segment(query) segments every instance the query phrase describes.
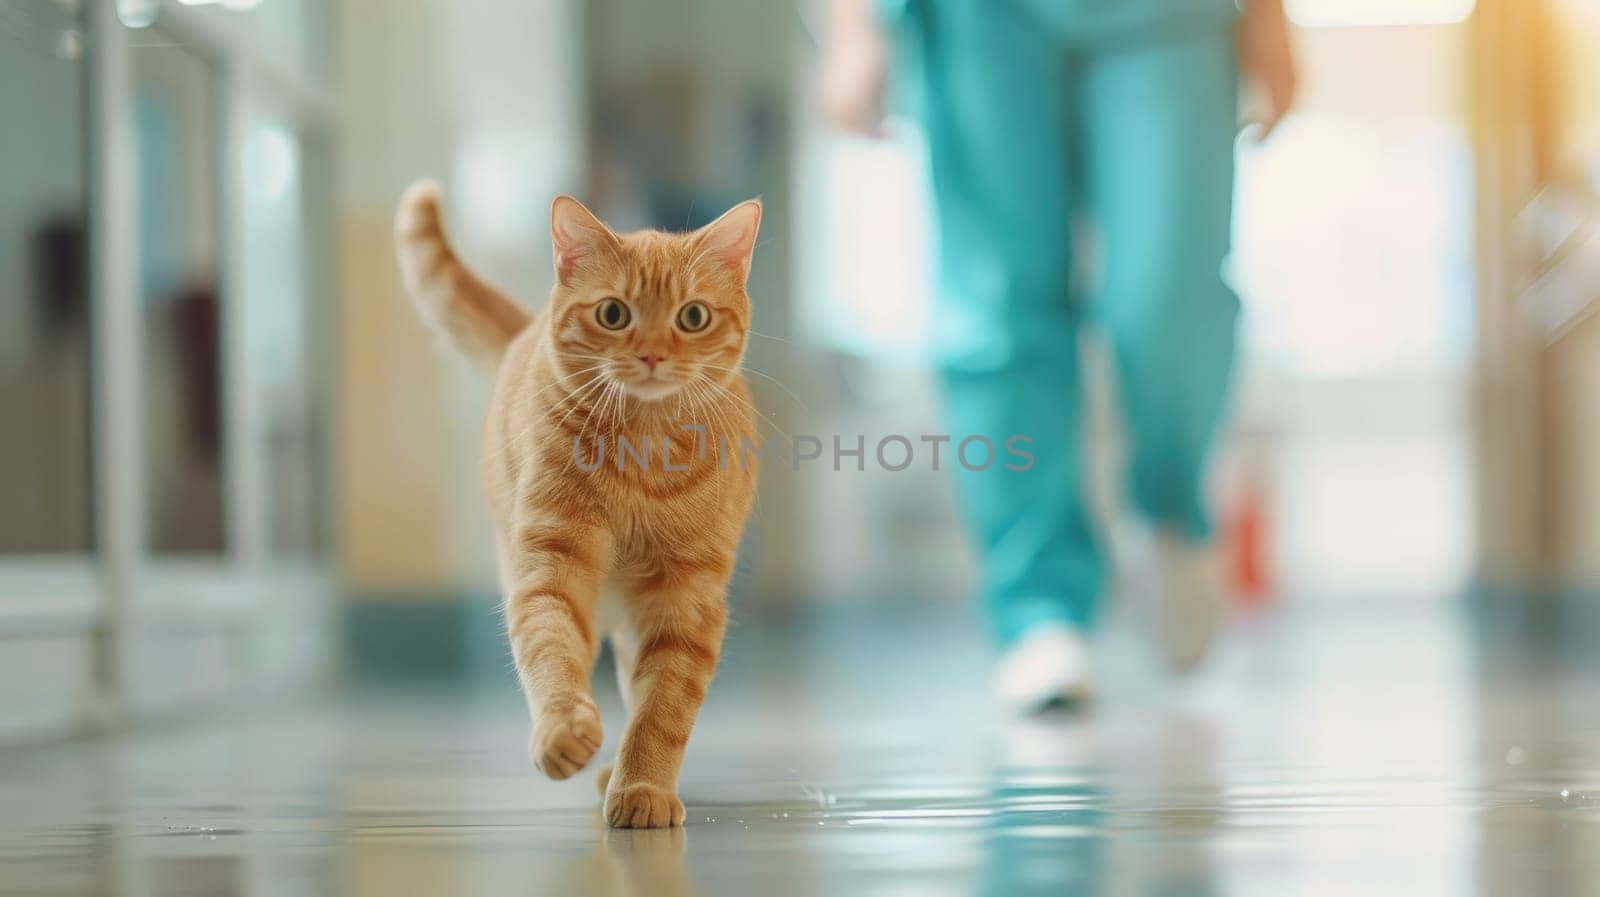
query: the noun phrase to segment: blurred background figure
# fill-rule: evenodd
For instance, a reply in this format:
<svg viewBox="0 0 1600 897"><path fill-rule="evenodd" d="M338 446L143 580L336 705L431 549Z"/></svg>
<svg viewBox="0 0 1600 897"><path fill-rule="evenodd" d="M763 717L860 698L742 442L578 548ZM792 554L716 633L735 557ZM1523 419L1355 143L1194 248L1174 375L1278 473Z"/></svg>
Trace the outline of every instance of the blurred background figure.
<svg viewBox="0 0 1600 897"><path fill-rule="evenodd" d="M684 868L683 891L960 894L1066 882L1088 889L1283 893L1310 879L1342 891L1562 893L1593 879L1600 597L1600 61L1600 10L1592 0L1293 0L1230 48L1231 10L1221 0L910 0L877 8L883 45L842 53L824 0L0 0L0 741L0 837L0 889L36 893L571 892L554 868L597 881L630 878L592 851ZM590 780L550 785L535 777L497 613L492 553L474 465L485 383L433 345L403 303L389 234L395 199L418 176L440 179L462 255L530 306L549 290L549 198L570 191L618 227L694 228L739 197L765 199L748 365L765 436L818 435L829 455L803 468L769 462L739 564L725 661L692 740L682 788L694 825L660 852L620 835L597 847ZM1011 426L999 414L1057 426L1056 477L1025 500L1075 514L1058 576L1119 594L1083 546L1126 503L1211 540L1226 594L1208 664L1178 685L1153 647L1162 622L1131 601L1103 601L1091 654L1103 699L1068 732L1047 731L1020 755L987 687L994 650L974 620L974 594L1021 594L966 538L994 524L950 463L888 469L874 456L881 437ZM1282 37L1297 63L1294 102L1265 141L1235 140L1234 66L1257 74L1245 111L1272 120L1287 104ZM1175 295L1205 295L1208 312L1146 346L1144 315ZM1013 409L982 381L1023 362L1049 370ZM839 108L833 88L894 73L890 101ZM1166 378L1151 384L1154 423L1116 411L1140 371ZM1037 300L1022 319L994 318L970 303ZM610 683L599 682L610 751L620 731ZM870 140L829 126L821 110L879 130ZM1094 593L1081 587L1063 618L1087 622Z"/></svg>
<svg viewBox="0 0 1600 897"><path fill-rule="evenodd" d="M1093 686L1086 635L1097 624L1106 576L1083 498L1079 323L1093 317L1109 336L1130 444L1126 497L1132 511L1123 527L1124 581L1142 574L1161 609L1161 631L1170 662L1182 669L1199 662L1225 605L1205 473L1234 364L1237 300L1221 272L1231 238L1234 154L1241 68L1266 89L1265 134L1287 113L1296 85L1285 16L1278 0L1247 1L1237 28L1232 0L1118 4L913 2L894 4L883 22L870 0L834 0L821 76L823 106L838 126L871 136L881 132L890 28L904 28L917 61L940 241L940 279L932 329L948 434L1029 443L1032 464L959 471L965 520L979 551L986 613L1005 654L996 672L996 697L1022 711L1088 698ZM1104 250L1093 303L1075 296L1072 252L1086 212Z"/></svg>

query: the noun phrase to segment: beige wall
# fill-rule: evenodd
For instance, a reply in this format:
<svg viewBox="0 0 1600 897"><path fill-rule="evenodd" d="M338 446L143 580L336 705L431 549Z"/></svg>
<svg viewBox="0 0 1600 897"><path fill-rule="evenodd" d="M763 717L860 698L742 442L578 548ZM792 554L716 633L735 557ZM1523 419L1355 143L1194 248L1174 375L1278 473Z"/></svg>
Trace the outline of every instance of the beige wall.
<svg viewBox="0 0 1600 897"><path fill-rule="evenodd" d="M469 546L462 544L462 533L475 529L473 463L468 436L476 431L475 407L458 397L461 377L406 307L394 269L387 215L380 211L344 215L339 235L342 266L340 288L340 528L342 564L347 583L356 592L435 594L472 577Z"/></svg>
<svg viewBox="0 0 1600 897"><path fill-rule="evenodd" d="M341 147L339 243L339 530L346 588L360 597L438 597L491 587L494 566L475 476L475 458L485 385L479 375L435 345L411 312L399 287L389 235L393 201L412 179L429 175L445 183L450 220L462 253L490 277L525 299L541 298L548 290L549 251L543 222L551 195L575 187L581 132L581 84L573 0L345 0L341 24Z"/></svg>
<svg viewBox="0 0 1600 897"><path fill-rule="evenodd" d="M1600 240L1592 239L1561 261L1545 282L1554 285L1542 299L1555 299L1570 312L1588 301L1588 309L1563 322L1543 355L1541 368L1546 556L1554 585L1588 592L1600 587L1600 317L1590 317L1600 299L1600 265L1593 257ZM1600 37L1600 20L1578 0L1548 0L1550 18L1544 105L1549 112L1542 138L1548 179L1558 182L1558 192L1567 200L1586 202L1590 229L1600 222L1600 190L1592 174L1600 164L1600 61L1592 51Z"/></svg>
<svg viewBox="0 0 1600 897"><path fill-rule="evenodd" d="M1544 376L1546 387L1546 467L1549 559L1558 585L1584 589L1600 586L1600 318L1590 318L1560 339L1546 352Z"/></svg>

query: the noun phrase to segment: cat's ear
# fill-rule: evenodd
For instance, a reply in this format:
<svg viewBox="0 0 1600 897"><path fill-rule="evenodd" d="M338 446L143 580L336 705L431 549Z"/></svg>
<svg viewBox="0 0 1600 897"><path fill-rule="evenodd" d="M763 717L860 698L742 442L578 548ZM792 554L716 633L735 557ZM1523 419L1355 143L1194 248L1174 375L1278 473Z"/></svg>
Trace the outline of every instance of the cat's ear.
<svg viewBox="0 0 1600 897"><path fill-rule="evenodd" d="M567 283L574 269L580 262L616 247L617 238L602 222L579 201L567 195L556 196L552 204L550 229L556 274L561 283Z"/></svg>
<svg viewBox="0 0 1600 897"><path fill-rule="evenodd" d="M762 206L759 200L751 199L737 205L701 230L698 238L702 247L729 270L735 273L740 283L744 283L749 273L762 215Z"/></svg>

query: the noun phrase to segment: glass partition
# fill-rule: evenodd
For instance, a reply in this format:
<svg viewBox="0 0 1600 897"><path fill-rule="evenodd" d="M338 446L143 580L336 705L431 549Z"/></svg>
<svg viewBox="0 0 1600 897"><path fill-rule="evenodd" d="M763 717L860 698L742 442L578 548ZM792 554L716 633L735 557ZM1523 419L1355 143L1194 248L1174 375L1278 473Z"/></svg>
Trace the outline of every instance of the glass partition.
<svg viewBox="0 0 1600 897"><path fill-rule="evenodd" d="M249 251L244 259L242 315L246 357L246 384L259 432L260 469L263 480L258 510L268 556L299 556L315 554L321 537L319 519L321 422L314 379L319 372L313 342L313 310L325 242L317 237L324 230L318 217L307 214L321 158L290 116L276 112L257 116L247 128L243 145L243 225Z"/></svg>
<svg viewBox="0 0 1600 897"><path fill-rule="evenodd" d="M225 547L222 373L220 334L224 306L220 289L218 135L215 75L210 62L158 28L141 31L131 46L131 107L137 223L137 281L142 348L143 426L148 550L156 554L220 553Z"/></svg>
<svg viewBox="0 0 1600 897"><path fill-rule="evenodd" d="M38 0L0 1L0 123L0 239L0 425L6 433L0 440L0 555L74 554L87 552L92 544L89 416L90 406L90 315L87 241L83 35L75 4Z"/></svg>

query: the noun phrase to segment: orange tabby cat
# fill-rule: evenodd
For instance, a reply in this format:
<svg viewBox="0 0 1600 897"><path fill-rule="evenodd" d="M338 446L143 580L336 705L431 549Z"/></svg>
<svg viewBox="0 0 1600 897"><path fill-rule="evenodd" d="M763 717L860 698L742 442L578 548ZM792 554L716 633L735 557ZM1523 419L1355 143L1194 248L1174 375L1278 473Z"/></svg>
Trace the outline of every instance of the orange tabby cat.
<svg viewBox="0 0 1600 897"><path fill-rule="evenodd" d="M629 718L614 765L600 772L605 818L614 827L657 827L682 824L685 812L675 787L689 733L717 663L726 615L725 592L754 490L755 471L740 453L741 438L754 439L751 402L740 370L750 314L746 283L761 216L759 202L743 202L706 227L686 235L653 231L615 234L573 198L559 196L552 205L551 230L557 280L546 308L534 317L472 274L455 256L441 226L437 187L424 181L401 199L396 224L399 261L408 290L424 319L495 373L484 434L480 472L496 531L507 629L517 672L532 716L531 754L538 768L553 779L565 779L588 765L602 743L602 722L591 694L590 677L602 635L610 638Z"/></svg>

